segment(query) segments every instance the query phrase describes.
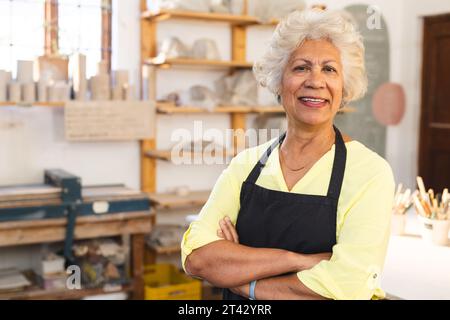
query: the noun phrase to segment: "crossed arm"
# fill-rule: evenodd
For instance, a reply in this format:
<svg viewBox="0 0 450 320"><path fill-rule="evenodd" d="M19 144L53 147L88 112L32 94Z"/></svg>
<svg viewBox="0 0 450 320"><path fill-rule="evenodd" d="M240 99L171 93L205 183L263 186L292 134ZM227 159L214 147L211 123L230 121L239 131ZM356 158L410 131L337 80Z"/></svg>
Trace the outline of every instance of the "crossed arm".
<svg viewBox="0 0 450 320"><path fill-rule="evenodd" d="M315 254L308 255L296 253L280 249L258 248L252 248L240 244L236 230L229 219L225 218L219 224L218 236L224 239L211 243L193 251L186 259L186 271L192 275L202 278L219 287L228 288L235 293L245 297L249 295L249 283L254 280L258 280L255 290L256 299L325 299L306 287L297 277L296 272L309 269L323 260L327 260L331 257L331 253Z"/></svg>

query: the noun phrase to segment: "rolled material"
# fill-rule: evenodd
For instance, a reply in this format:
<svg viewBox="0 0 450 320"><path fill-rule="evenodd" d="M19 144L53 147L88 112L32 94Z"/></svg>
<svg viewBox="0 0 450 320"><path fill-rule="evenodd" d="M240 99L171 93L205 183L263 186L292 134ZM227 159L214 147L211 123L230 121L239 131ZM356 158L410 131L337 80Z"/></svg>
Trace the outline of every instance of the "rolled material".
<svg viewBox="0 0 450 320"><path fill-rule="evenodd" d="M22 84L22 101L28 103L34 103L36 100L36 86L34 82L32 83L28 83Z"/></svg>
<svg viewBox="0 0 450 320"><path fill-rule="evenodd" d="M110 100L111 95L110 84L110 76L108 75L99 75L91 77L90 81L92 100Z"/></svg>
<svg viewBox="0 0 450 320"><path fill-rule="evenodd" d="M86 56L82 54L78 53L73 58L74 63L73 64L73 86L75 94L75 99L83 101L86 100L87 87L86 72Z"/></svg>
<svg viewBox="0 0 450 320"><path fill-rule="evenodd" d="M117 100L115 101L122 100L123 100L124 92L123 87L119 87L117 86L112 89L112 100Z"/></svg>
<svg viewBox="0 0 450 320"><path fill-rule="evenodd" d="M17 60L17 82L24 84L26 84L34 82L33 78L34 62L32 61L23 60L19 60L18 62Z"/></svg>
<svg viewBox="0 0 450 320"><path fill-rule="evenodd" d="M98 75L108 75L109 73L108 62L104 60L103 60L98 63Z"/></svg>
<svg viewBox="0 0 450 320"><path fill-rule="evenodd" d="M48 101L51 102L62 102L70 100L70 87L67 83L63 82L57 82L48 86Z"/></svg>
<svg viewBox="0 0 450 320"><path fill-rule="evenodd" d="M79 91L75 92L75 99L80 101L84 101L87 100L88 84L87 80L85 79L81 81L80 80L79 87L76 89Z"/></svg>
<svg viewBox="0 0 450 320"><path fill-rule="evenodd" d="M129 83L129 75L127 70L115 70L113 73L113 86L122 88L125 85Z"/></svg>
<svg viewBox="0 0 450 320"><path fill-rule="evenodd" d="M3 70L0 70L0 102L4 102L7 101L7 86L8 82L9 82L7 78L8 78L7 72Z"/></svg>
<svg viewBox="0 0 450 320"><path fill-rule="evenodd" d="M133 85L125 85L123 89L124 100L131 101L137 100L136 99L135 90L135 86Z"/></svg>
<svg viewBox="0 0 450 320"><path fill-rule="evenodd" d="M39 80L39 82L37 84L37 101L40 102L47 102L48 100L48 82L44 80Z"/></svg>
<svg viewBox="0 0 450 320"><path fill-rule="evenodd" d="M7 71L6 74L6 78L7 84L11 82L12 82L12 73L11 71Z"/></svg>
<svg viewBox="0 0 450 320"><path fill-rule="evenodd" d="M71 98L71 93L70 89L71 89L69 84L65 83L61 85L61 101L69 101Z"/></svg>
<svg viewBox="0 0 450 320"><path fill-rule="evenodd" d="M13 102L17 102L16 103L21 101L21 84L17 82L10 82L8 86L8 91L9 101Z"/></svg>

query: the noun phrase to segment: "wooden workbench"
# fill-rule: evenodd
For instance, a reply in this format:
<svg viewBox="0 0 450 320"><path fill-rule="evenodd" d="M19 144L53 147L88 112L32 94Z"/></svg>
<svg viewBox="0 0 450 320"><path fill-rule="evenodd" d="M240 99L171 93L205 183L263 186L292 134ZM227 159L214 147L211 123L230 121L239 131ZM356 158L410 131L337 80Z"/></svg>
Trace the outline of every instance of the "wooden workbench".
<svg viewBox="0 0 450 320"><path fill-rule="evenodd" d="M74 237L75 240L127 235L131 235L131 284L120 289L119 292L132 292L132 299L144 299L144 284L143 280L144 266L144 236L152 230L153 212L145 212L132 212L83 217L77 218ZM66 218L32 221L17 221L0 223L0 247L43 243L64 241L66 229ZM41 289L33 289L19 292L0 294L0 299L80 299L86 296L108 293L112 291L101 289L94 289L46 291Z"/></svg>

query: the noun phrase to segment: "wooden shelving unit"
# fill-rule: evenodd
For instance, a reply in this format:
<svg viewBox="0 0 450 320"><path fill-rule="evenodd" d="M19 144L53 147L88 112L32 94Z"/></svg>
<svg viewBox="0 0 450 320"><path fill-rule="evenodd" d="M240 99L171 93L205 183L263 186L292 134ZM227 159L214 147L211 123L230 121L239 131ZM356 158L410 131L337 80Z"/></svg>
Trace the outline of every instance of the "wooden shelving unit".
<svg viewBox="0 0 450 320"><path fill-rule="evenodd" d="M31 103L21 102L0 102L0 107L15 106L32 107L30 106L45 107L63 107L65 106L65 102L35 102Z"/></svg>
<svg viewBox="0 0 450 320"><path fill-rule="evenodd" d="M234 156L234 152L226 152L226 151L219 153L214 153L206 155L201 152L190 152L182 151L179 157L173 157L172 152L168 150L148 150L145 155L150 158L164 161L168 161L170 162L172 161L176 158L187 158L192 159L200 157L216 158L217 157L223 158L226 157L230 157Z"/></svg>
<svg viewBox="0 0 450 320"><path fill-rule="evenodd" d="M270 113L281 114L285 112L282 106L258 106L254 107L248 106L219 106L210 111L205 108L192 106L176 106L172 104L166 103L157 103L157 112L161 114L174 114L178 113L182 114L197 113L262 113Z"/></svg>
<svg viewBox="0 0 450 320"><path fill-rule="evenodd" d="M209 189L204 191L195 191L191 192L186 196L182 196L172 193L152 193L149 195L152 203L156 206L157 209L173 209L187 207L192 207L201 206L205 204L208 198L211 191Z"/></svg>
<svg viewBox="0 0 450 320"><path fill-rule="evenodd" d="M134 290L133 285L125 285L118 288L114 288L110 289L104 288L82 289L78 290L45 290L37 288L31 288L24 291L18 292L4 293L0 293L0 299L3 300L78 300L90 296L100 295L107 294L123 292L132 294Z"/></svg>
<svg viewBox="0 0 450 320"><path fill-rule="evenodd" d="M231 68L240 69L252 69L253 64L249 62L235 61L209 60L200 59L176 58L161 60L157 57L151 58L144 61L144 64L153 66L161 68L166 68L179 67L201 69L227 69Z"/></svg>
<svg viewBox="0 0 450 320"><path fill-rule="evenodd" d="M168 255L181 252L180 244L175 246L165 247L157 246L159 247L152 247L152 250L154 250L156 254L163 254Z"/></svg>
<svg viewBox="0 0 450 320"><path fill-rule="evenodd" d="M190 12L175 10L160 10L155 12L151 12L146 10L142 12L141 17L142 19L149 20L156 22L160 22L165 20L174 19L184 19L201 21L212 22L228 23L232 25L244 26L257 25L274 25L278 24L278 20L272 20L267 23L263 23L259 21L256 17L245 15L238 15L226 14L214 13L194 12Z"/></svg>
<svg viewBox="0 0 450 320"><path fill-rule="evenodd" d="M111 291L104 288L73 290L54 290L50 291L32 287L22 292L0 293L0 299L80 299L86 296L115 292L131 292L134 299L144 299L144 282L143 278L144 268L144 238L152 229L152 222L153 212L128 212L97 216L79 217L76 222L74 237L75 240L127 235L131 235L130 251L131 255L131 284ZM13 221L0 223L0 247L63 241L65 239L67 218L58 218L33 221Z"/></svg>
<svg viewBox="0 0 450 320"><path fill-rule="evenodd" d="M221 158L234 156L234 153L225 151L223 152L208 154L204 154L201 152L192 152L182 151L180 155L173 157L171 150L149 150L144 154L148 157L152 159L156 159L166 161L174 161L175 158L188 158L192 159L200 157L217 158L217 157Z"/></svg>
<svg viewBox="0 0 450 320"><path fill-rule="evenodd" d="M141 65L151 68L143 78L147 81L149 100L156 101L156 69L173 67L208 68L221 68L231 71L238 68L251 68L252 64L246 61L246 26L261 24L256 17L247 16L245 7L243 15L239 15L193 12L186 12L174 10L161 10L157 12L148 12L145 0L141 0ZM159 22L170 19L186 19L194 21L228 23L231 29L232 48L231 61L217 61L186 59L171 59L163 60L157 59L157 30ZM170 158L166 152L157 149L156 139L149 139L141 142L141 185L144 192L152 193L156 192L156 159L170 160ZM227 107L216 107L212 113L230 113L230 129L246 129L246 115L250 113L283 113L282 107L269 108L233 106ZM194 106L179 107L158 105L157 110L161 114L209 113L205 110ZM234 145L236 149L243 144L243 139L235 138ZM276 20L270 23L276 25Z"/></svg>

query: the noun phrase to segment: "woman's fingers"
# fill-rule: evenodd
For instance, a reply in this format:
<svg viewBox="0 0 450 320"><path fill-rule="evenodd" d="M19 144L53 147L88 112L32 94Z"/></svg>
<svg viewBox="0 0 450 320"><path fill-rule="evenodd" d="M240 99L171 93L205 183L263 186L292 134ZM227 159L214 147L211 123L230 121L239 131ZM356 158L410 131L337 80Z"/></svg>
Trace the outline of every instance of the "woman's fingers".
<svg viewBox="0 0 450 320"><path fill-rule="evenodd" d="M233 240L235 243L239 243L239 240L237 232L229 217L225 217L225 220L228 228L233 238Z"/></svg>
<svg viewBox="0 0 450 320"><path fill-rule="evenodd" d="M237 243L239 243L238 236L237 232L229 217L225 217L225 218L219 221L219 223L220 229L217 230L217 234L220 238L224 238L226 240L231 241Z"/></svg>
<svg viewBox="0 0 450 320"><path fill-rule="evenodd" d="M227 225L227 222L223 219L221 220L220 220L219 224L222 231L226 240L230 241L234 241L233 237Z"/></svg>

